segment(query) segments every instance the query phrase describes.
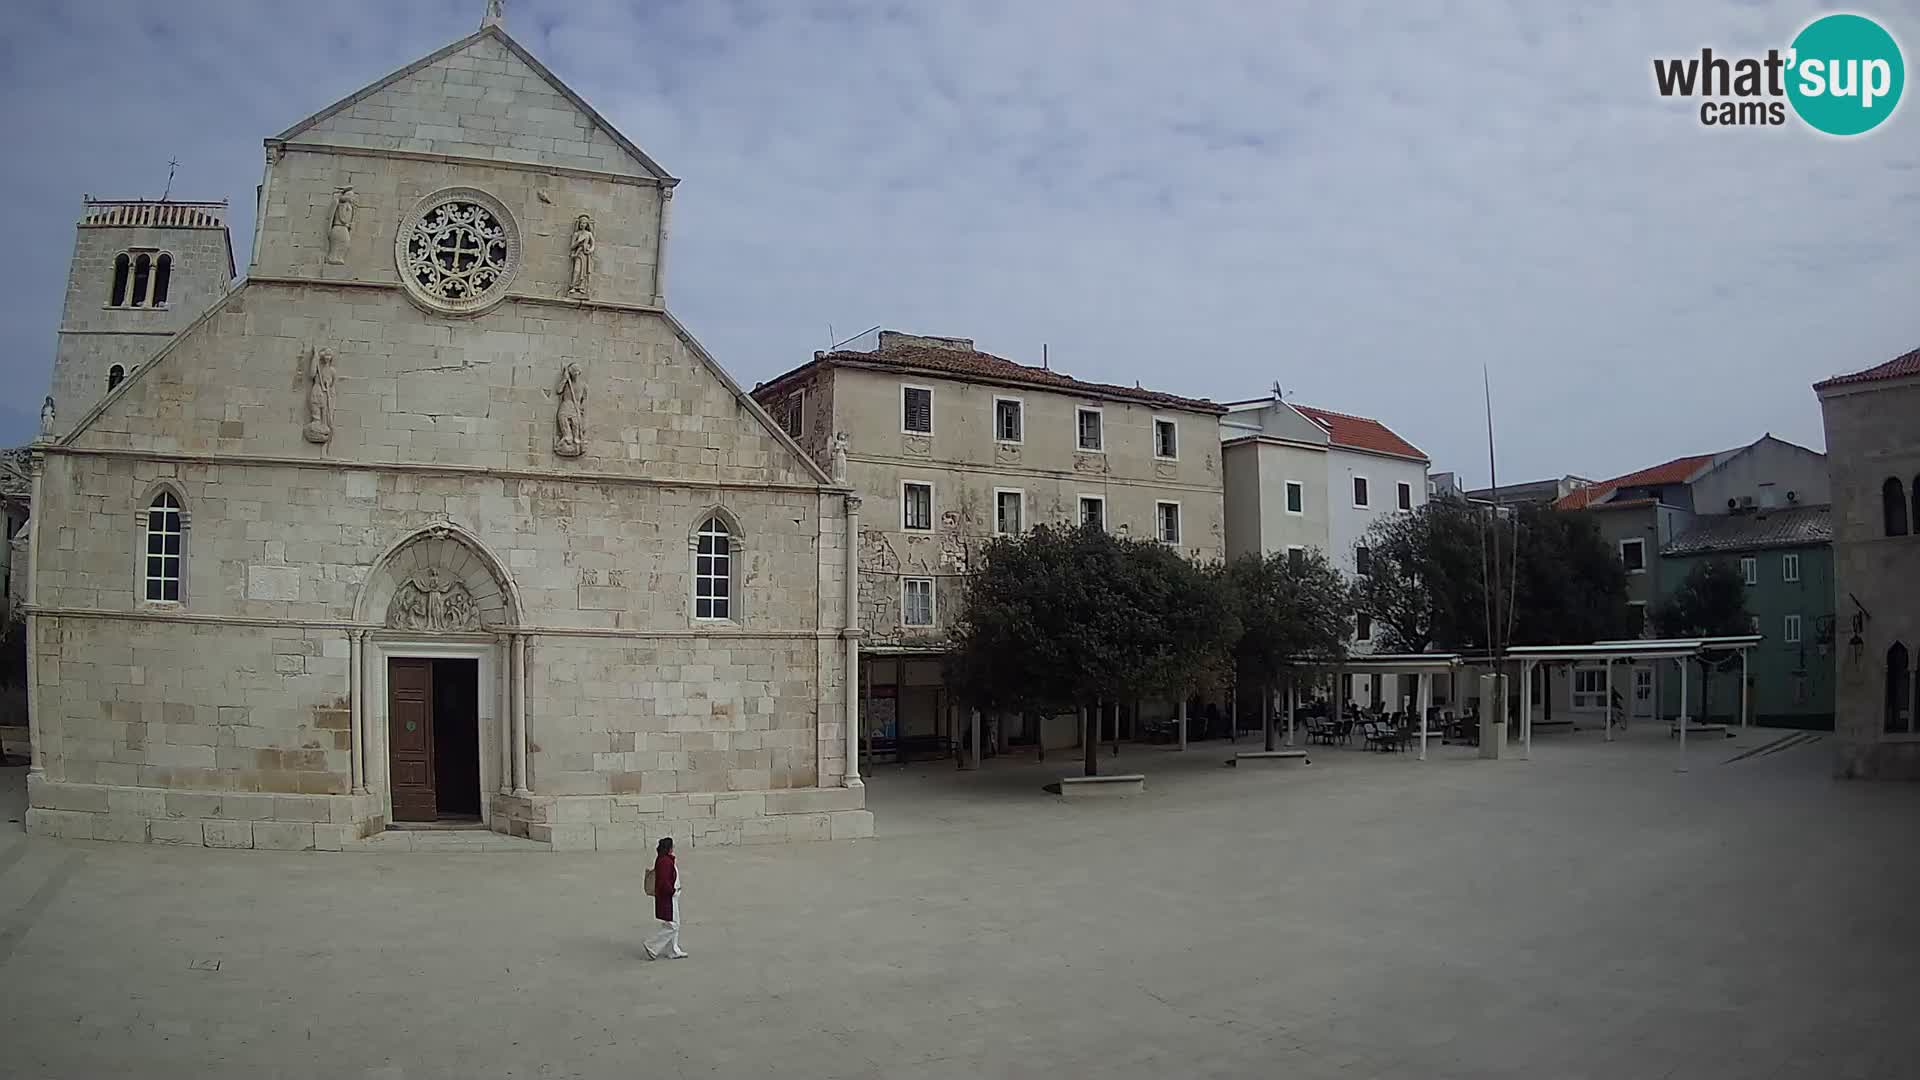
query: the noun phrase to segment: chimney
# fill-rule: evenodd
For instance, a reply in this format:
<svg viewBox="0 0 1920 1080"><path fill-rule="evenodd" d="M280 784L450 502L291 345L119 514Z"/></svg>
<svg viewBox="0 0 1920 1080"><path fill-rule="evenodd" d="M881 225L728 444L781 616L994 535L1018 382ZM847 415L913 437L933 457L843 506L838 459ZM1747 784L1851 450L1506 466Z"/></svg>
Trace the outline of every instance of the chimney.
<svg viewBox="0 0 1920 1080"><path fill-rule="evenodd" d="M973 339L909 334L891 330L883 330L879 332L877 351L885 352L895 347L906 347L929 348L969 353L976 351Z"/></svg>

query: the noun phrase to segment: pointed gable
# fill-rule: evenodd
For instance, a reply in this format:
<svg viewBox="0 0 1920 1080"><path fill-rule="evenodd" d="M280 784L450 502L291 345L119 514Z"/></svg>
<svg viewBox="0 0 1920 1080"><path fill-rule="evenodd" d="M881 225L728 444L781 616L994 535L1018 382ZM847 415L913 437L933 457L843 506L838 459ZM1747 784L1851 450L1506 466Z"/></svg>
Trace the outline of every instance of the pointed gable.
<svg viewBox="0 0 1920 1080"><path fill-rule="evenodd" d="M269 142L314 144L452 155L653 178L671 186L676 180L497 26L487 27L385 77L290 128Z"/></svg>

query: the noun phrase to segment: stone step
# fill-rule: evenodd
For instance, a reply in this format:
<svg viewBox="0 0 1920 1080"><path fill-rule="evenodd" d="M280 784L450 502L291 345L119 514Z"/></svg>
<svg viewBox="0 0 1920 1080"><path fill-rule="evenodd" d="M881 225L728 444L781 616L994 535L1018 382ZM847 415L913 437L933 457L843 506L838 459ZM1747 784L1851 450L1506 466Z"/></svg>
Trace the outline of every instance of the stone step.
<svg viewBox="0 0 1920 1080"><path fill-rule="evenodd" d="M552 852L550 843L478 829L443 830L420 830L390 829L366 838L351 841L343 845L342 851L381 854L451 852Z"/></svg>

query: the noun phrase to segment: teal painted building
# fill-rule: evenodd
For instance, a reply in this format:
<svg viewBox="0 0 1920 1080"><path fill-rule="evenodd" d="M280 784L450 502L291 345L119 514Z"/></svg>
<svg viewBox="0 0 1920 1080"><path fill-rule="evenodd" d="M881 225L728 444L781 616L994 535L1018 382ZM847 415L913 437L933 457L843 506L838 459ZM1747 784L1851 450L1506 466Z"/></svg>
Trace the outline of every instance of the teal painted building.
<svg viewBox="0 0 1920 1080"><path fill-rule="evenodd" d="M1827 730L1833 729L1835 668L1833 556L1829 506L1796 506L1783 509L1756 509L1698 518L1660 551L1662 600L1678 586L1697 564L1721 558L1743 569L1747 585L1747 608L1764 640L1749 653L1748 671L1751 718L1757 725ZM1713 673L1708 721L1734 724L1739 722L1739 673L1735 670ZM1661 680L1662 715L1677 716L1679 711L1679 679L1663 673ZM1698 667L1689 672L1691 710L1699 712Z"/></svg>

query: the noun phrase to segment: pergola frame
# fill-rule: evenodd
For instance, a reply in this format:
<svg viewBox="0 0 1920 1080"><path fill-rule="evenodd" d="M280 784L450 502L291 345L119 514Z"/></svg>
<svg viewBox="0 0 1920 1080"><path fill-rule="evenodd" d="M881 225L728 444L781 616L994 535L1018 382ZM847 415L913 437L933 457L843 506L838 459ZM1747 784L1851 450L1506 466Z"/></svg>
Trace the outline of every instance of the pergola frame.
<svg viewBox="0 0 1920 1080"><path fill-rule="evenodd" d="M1516 646L1507 649L1507 657L1521 664L1522 759L1530 759L1532 719L1531 680L1533 669L1541 663L1566 662L1601 662L1605 665L1606 741L1612 741L1613 711L1612 666L1617 661L1625 661L1631 666L1640 661L1674 660L1680 672L1680 713L1677 721L1680 761L1676 771L1686 771L1686 735L1692 719L1689 714L1688 673L1686 662L1706 653L1740 652L1742 664L1741 693L1741 727L1748 726L1747 651L1764 640L1761 634L1675 639L1642 639L1599 642L1583 645Z"/></svg>
<svg viewBox="0 0 1920 1080"><path fill-rule="evenodd" d="M1431 699L1432 676L1438 673L1451 674L1461 664L1461 657L1454 653L1417 653L1413 654L1359 654L1337 659L1321 657L1298 657L1288 659L1289 666L1333 673L1335 680L1334 694L1335 720L1342 719L1345 703L1341 682L1347 674L1413 674L1418 676L1418 710L1421 737L1419 760L1426 761L1429 735L1428 715ZM1289 680L1289 689L1285 703L1286 745L1293 746L1298 694L1298 680Z"/></svg>

